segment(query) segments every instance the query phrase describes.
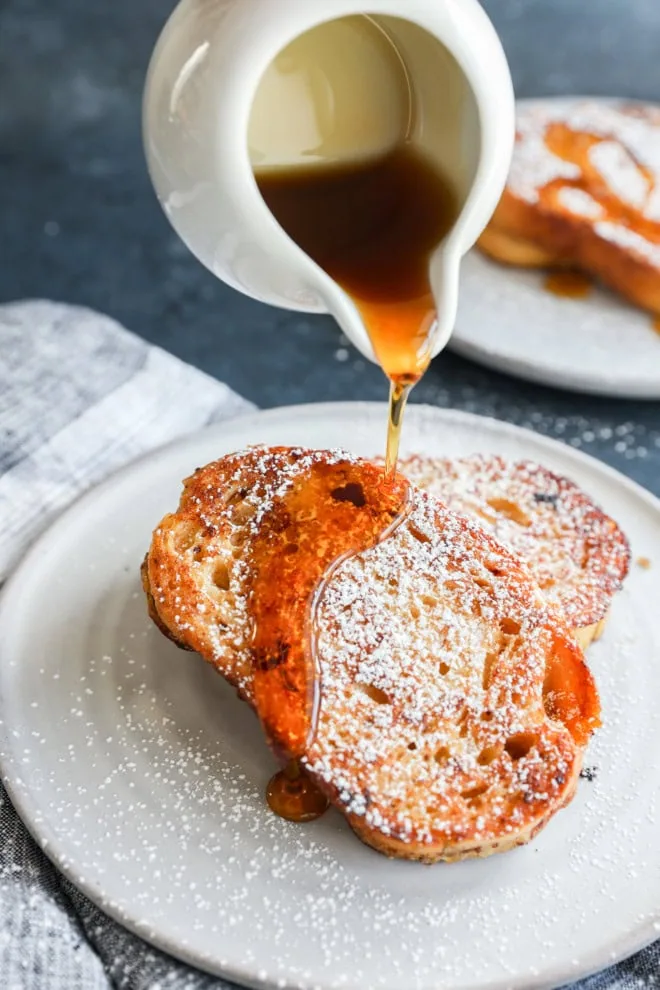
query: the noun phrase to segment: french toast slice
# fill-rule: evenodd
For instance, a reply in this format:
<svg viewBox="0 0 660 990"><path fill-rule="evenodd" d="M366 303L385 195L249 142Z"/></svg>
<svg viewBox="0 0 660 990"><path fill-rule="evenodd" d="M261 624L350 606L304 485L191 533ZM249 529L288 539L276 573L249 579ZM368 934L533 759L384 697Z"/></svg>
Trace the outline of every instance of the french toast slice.
<svg viewBox="0 0 660 990"><path fill-rule="evenodd" d="M619 527L572 481L530 461L509 462L498 456L476 455L457 459L424 457L415 455L400 462L400 470L414 484L442 500L453 509L476 520L529 566L546 599L557 606L583 650L602 633L613 596L620 589L629 569L630 551L627 539Z"/></svg>
<svg viewBox="0 0 660 990"><path fill-rule="evenodd" d="M299 473L304 477L310 468L311 452L297 448L256 448L226 456L196 471L183 482L184 488L177 512L165 516L153 533L150 549L142 565L142 579L151 617L161 630L181 648L197 652L216 667L245 701L252 702L252 663L250 649L252 623L247 600L248 580L246 548L258 520L267 513L270 501L280 488L285 491Z"/></svg>
<svg viewBox="0 0 660 990"><path fill-rule="evenodd" d="M660 314L660 106L577 100L559 103L539 101L518 107L516 140L509 177L498 207L478 243L483 252L503 263L527 267L574 267L591 274L635 304L655 314Z"/></svg>
<svg viewBox="0 0 660 990"><path fill-rule="evenodd" d="M545 599L526 566L482 528L411 485L404 518L397 521L388 538L350 556L328 570L315 598L311 626L319 699L314 729L299 750L297 737L287 748L286 726L263 723L282 756L295 755L363 841L388 855L429 862L487 855L528 841L573 796L587 739L600 720L597 692L583 657L556 610ZM255 574L250 571L255 549L271 539L274 558L285 546L293 557L312 531L321 548L324 540L313 513L290 513L291 494L304 488L315 465L329 463L346 471L363 495L345 499L346 519L369 511L374 466L338 452L255 448L223 458L196 472L185 484L179 509L158 525L142 571L152 615L174 640L210 662L255 706L253 637ZM286 614L299 592L295 581L282 583L279 601ZM287 677L291 707L299 706L304 685ZM278 642L273 652L286 671L290 642ZM291 643L305 632L291 624Z"/></svg>

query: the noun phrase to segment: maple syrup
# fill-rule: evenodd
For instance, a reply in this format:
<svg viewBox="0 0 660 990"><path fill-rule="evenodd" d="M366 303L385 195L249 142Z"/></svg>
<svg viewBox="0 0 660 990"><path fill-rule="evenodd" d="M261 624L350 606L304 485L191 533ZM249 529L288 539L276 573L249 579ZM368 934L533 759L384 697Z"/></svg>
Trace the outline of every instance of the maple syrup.
<svg viewBox="0 0 660 990"><path fill-rule="evenodd" d="M652 326L655 331L660 334L660 316L653 318Z"/></svg>
<svg viewBox="0 0 660 990"><path fill-rule="evenodd" d="M329 801L300 766L297 760L290 760L284 768L273 775L267 786L266 793L267 802L272 811L280 817L293 822L302 823L314 820L324 814L328 807Z"/></svg>
<svg viewBox="0 0 660 990"><path fill-rule="evenodd" d="M405 518L407 483L400 475L388 479L376 465L343 460L333 464L321 459L306 468L298 485L294 482L282 495L275 496L249 551L250 584L249 593L254 621L251 660L254 704L274 751L294 759L302 755L313 740L318 713L321 682L316 652L316 607L326 584L339 562L380 542Z"/></svg>
<svg viewBox="0 0 660 990"><path fill-rule="evenodd" d="M386 448L385 469L386 475L390 476L395 472L398 459L401 432L405 407L412 385L399 382L391 381L390 386Z"/></svg>
<svg viewBox="0 0 660 990"><path fill-rule="evenodd" d="M577 299L585 298L590 294L592 287L591 279L583 273L575 270L568 269L550 272L546 277L544 283L544 288L555 296Z"/></svg>
<svg viewBox="0 0 660 990"><path fill-rule="evenodd" d="M457 200L449 184L431 163L409 143L401 143L385 156L349 164L302 166L254 172L262 197L277 220L294 241L350 295L359 310L379 363L392 384L388 424L387 471L394 471L405 403L411 387L417 382L430 362L431 334L435 319L435 307L429 280L430 255L452 227L457 215Z"/></svg>

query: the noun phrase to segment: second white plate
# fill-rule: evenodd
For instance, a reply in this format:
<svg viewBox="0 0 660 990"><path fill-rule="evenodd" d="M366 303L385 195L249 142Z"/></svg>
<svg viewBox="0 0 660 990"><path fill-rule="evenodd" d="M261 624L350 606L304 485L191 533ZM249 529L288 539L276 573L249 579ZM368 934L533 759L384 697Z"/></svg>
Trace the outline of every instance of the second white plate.
<svg viewBox="0 0 660 990"><path fill-rule="evenodd" d="M660 399L660 333L653 328L653 316L629 305L619 297L596 285L584 300L559 297L542 288L546 272L516 268L494 263L475 249L464 258L456 328L449 346L453 351L488 367L528 380L575 391L617 397L651 399ZM566 99L538 101L561 105ZM521 101L524 106L537 101Z"/></svg>

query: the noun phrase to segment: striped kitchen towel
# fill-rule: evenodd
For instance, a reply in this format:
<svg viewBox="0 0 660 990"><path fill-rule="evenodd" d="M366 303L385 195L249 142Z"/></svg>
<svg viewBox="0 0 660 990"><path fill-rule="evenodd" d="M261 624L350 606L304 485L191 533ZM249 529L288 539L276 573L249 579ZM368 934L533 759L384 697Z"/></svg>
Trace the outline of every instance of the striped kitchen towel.
<svg viewBox="0 0 660 990"><path fill-rule="evenodd" d="M130 460L181 435L215 421L248 411L253 407L221 383L123 329L116 321L87 309L43 301L29 301L0 306L0 583L30 543L72 499Z"/></svg>
<svg viewBox="0 0 660 990"><path fill-rule="evenodd" d="M253 407L221 383L135 336L110 318L87 309L44 301L27 301L0 306L0 585L19 561L30 542L78 495L142 453L210 423L250 411ZM0 784L0 989L5 990L190 990L219 990L230 985L195 971L153 949L109 919L57 872L27 833Z"/></svg>

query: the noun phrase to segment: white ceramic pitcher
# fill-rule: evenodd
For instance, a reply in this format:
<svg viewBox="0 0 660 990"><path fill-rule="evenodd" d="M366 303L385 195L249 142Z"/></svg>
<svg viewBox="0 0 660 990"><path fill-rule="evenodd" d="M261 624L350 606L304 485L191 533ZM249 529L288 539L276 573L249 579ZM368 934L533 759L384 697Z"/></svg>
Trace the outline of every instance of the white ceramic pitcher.
<svg viewBox="0 0 660 990"><path fill-rule="evenodd" d="M353 161L386 152L403 138L422 148L454 186L461 206L457 221L430 259L430 280L438 311L432 346L434 355L445 345L455 322L460 261L491 217L505 182L514 138L514 101L507 63L495 31L476 0L182 0L165 26L151 59L144 99L144 138L149 170L164 212L191 251L219 278L252 297L287 309L332 313L349 339L369 358L375 357L355 304L345 292L291 240L270 213L257 188L253 169L302 163Z"/></svg>

